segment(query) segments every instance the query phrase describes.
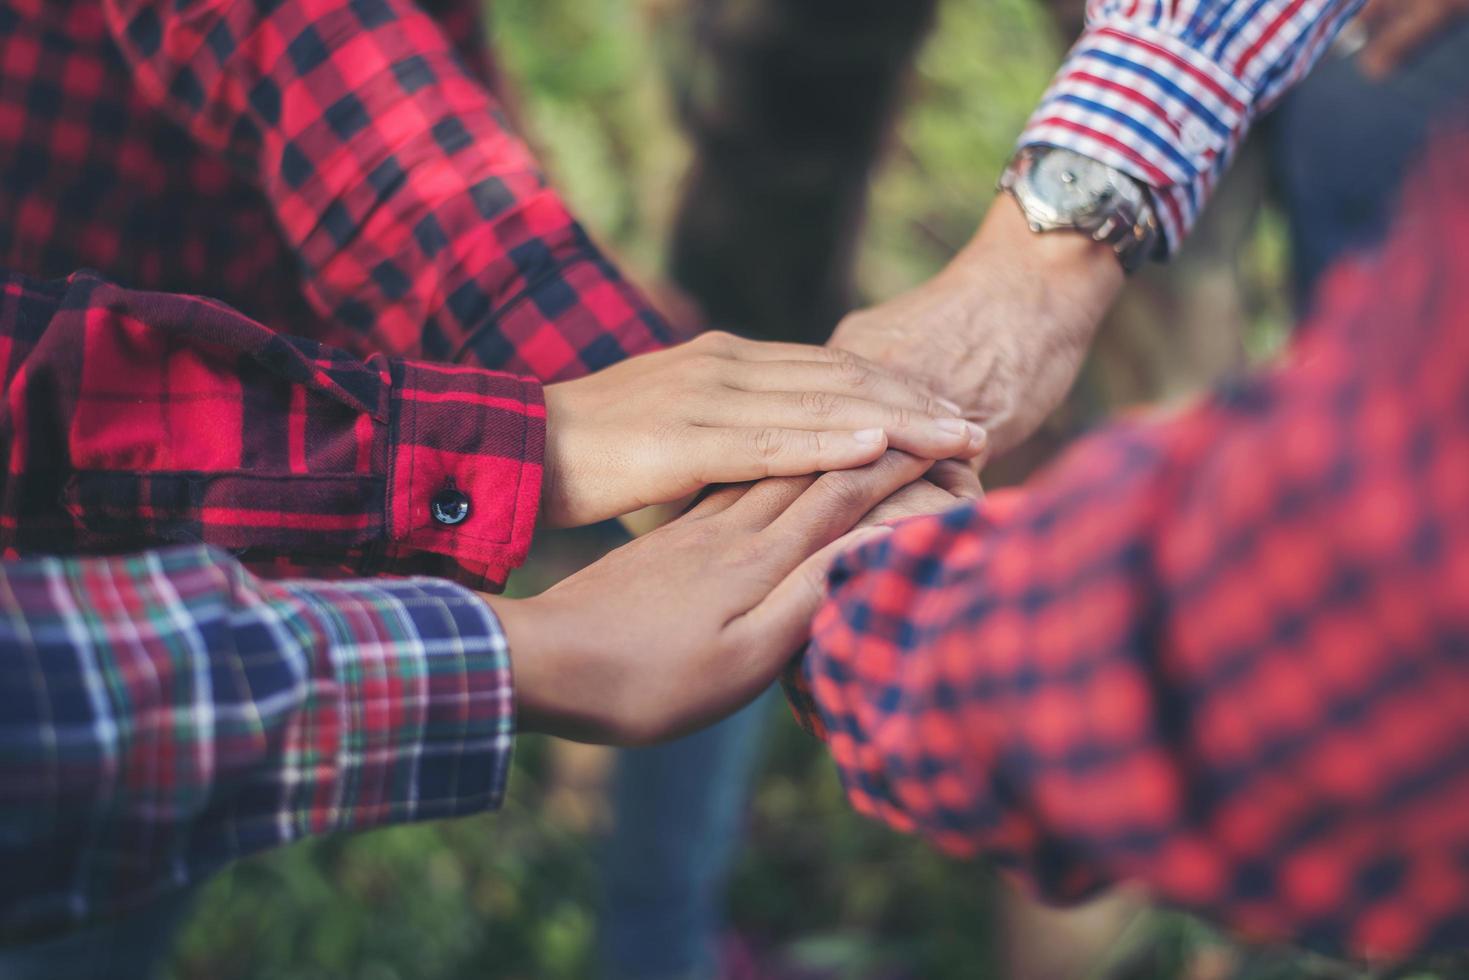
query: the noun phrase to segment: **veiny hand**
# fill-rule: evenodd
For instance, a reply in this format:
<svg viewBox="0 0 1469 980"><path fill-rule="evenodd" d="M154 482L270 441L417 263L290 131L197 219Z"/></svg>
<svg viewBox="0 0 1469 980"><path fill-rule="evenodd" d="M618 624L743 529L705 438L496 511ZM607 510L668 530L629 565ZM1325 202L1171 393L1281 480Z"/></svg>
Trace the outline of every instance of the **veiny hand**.
<svg viewBox="0 0 1469 980"><path fill-rule="evenodd" d="M845 469L870 463L891 447L930 459L977 456L984 449L985 433L961 418L959 407L942 403L917 383L844 351L802 345L754 342L715 332L673 349L634 358L585 378L546 387L547 447L542 498L542 522L550 527L579 526L685 497L707 485Z"/></svg>
<svg viewBox="0 0 1469 980"><path fill-rule="evenodd" d="M1063 232L1037 234L1030 231L1016 203L1007 195L1000 195L975 239L937 278L879 306L851 314L838 327L830 343L916 379L963 406L966 415L989 431L989 451L1002 453L1027 437L1061 401L1073 382L1097 327L1123 281L1120 267L1112 251L1079 234Z"/></svg>
<svg viewBox="0 0 1469 980"><path fill-rule="evenodd" d="M827 570L838 552L886 529L874 528L841 537L876 504L923 472L929 462L891 451L866 467L812 477L770 479L753 486L718 489L683 517L619 549L537 597L519 600L488 597L508 636L521 729L610 744L643 744L670 738L714 722L749 702L770 684L808 636L810 622L823 597Z"/></svg>
<svg viewBox="0 0 1469 980"><path fill-rule="evenodd" d="M1469 0L1368 0L1359 15L1358 22L1367 32L1368 38L1358 57L1358 63L1365 75L1379 79L1386 77L1410 60L1421 47L1459 19L1469 14Z"/></svg>

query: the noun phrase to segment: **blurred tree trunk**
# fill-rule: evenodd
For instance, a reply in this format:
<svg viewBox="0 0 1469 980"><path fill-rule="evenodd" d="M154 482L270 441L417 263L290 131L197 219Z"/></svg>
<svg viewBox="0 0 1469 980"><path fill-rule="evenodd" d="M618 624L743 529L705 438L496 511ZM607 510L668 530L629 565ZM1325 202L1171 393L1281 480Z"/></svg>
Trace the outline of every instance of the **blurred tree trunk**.
<svg viewBox="0 0 1469 980"><path fill-rule="evenodd" d="M871 173L892 122L913 58L932 21L937 0L693 0L688 43L674 70L679 111L694 146L694 159L674 228L669 261L672 278L696 299L715 325L757 337L821 343L853 303L852 266Z"/></svg>

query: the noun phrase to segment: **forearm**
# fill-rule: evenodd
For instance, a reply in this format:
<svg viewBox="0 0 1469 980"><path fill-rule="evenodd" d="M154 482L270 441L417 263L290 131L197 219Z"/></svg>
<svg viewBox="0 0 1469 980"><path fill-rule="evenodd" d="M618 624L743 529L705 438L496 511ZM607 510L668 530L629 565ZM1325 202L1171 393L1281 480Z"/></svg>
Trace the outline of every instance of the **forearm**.
<svg viewBox="0 0 1469 980"><path fill-rule="evenodd" d="M1024 285L1027 293L1016 302L1036 312L1036 324L1050 335L1049 344L1063 348L1090 345L1100 319L1118 295L1126 278L1111 247L1079 234L1038 234L1032 230L1015 199L1007 194L998 194L975 236L955 257L942 275L977 289L986 279L998 276Z"/></svg>
<svg viewBox="0 0 1469 980"><path fill-rule="evenodd" d="M960 252L941 275L952 281L956 295L983 294L988 282L1005 281L1013 308L986 308L983 318L963 316L950 325L938 320L932 324L934 344L950 347L955 376L981 379L974 387L978 401L965 406L970 416L983 419L994 447L1000 451L1014 446L1038 426L1053 407L1048 401L1024 397L1036 391L1055 391L1057 400L1069 389L1092 344L1099 326L1125 280L1113 250L1081 234L1038 234L1030 229L1016 201L1006 193L998 196L973 240Z"/></svg>
<svg viewBox="0 0 1469 980"><path fill-rule="evenodd" d="M513 704L507 650L498 622L479 596L444 581L261 582L219 552L184 547L121 558L0 562L0 685L7 714L0 736L0 845L7 873L0 877L0 935L15 937L73 926L140 906L164 892L188 886L237 858L311 835L476 812L500 805L512 746Z"/></svg>

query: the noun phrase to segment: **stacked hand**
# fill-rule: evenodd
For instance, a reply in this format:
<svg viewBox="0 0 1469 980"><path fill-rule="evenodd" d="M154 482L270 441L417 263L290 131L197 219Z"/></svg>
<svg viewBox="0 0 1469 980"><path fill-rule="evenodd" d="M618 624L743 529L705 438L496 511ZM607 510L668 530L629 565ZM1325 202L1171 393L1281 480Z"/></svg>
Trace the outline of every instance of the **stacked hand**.
<svg viewBox="0 0 1469 980"><path fill-rule="evenodd" d="M549 526L576 526L632 512L648 505L677 501L708 485L844 469L870 463L890 447L932 460L975 457L985 449L985 432L962 419L959 407L936 398L916 382L845 351L792 344L759 343L715 333L667 351L637 357L591 376L546 388L548 423L542 519Z"/></svg>
<svg viewBox="0 0 1469 980"><path fill-rule="evenodd" d="M719 720L753 699L775 679L786 662L806 641L810 622L823 596L827 567L841 550L887 530L878 526L846 534L875 507L924 472L929 462L890 451L869 466L820 476L777 479L715 491L681 518L621 548L535 598L516 600L486 597L504 625L513 657L521 729L598 742L640 744L668 738ZM886 519L949 505L956 497L921 482L872 517Z"/></svg>
<svg viewBox="0 0 1469 980"><path fill-rule="evenodd" d="M974 243L938 278L902 298L847 318L828 349L744 341L716 333L675 349L634 359L587 378L546 388L548 443L543 521L560 526L586 523L684 497L711 483L761 482L715 491L678 520L629 544L532 600L491 599L513 649L522 728L618 744L657 741L714 722L757 696L805 641L833 558L863 535L883 535L886 521L940 510L980 493L973 463L990 448L982 423L1002 450L1023 439L1065 395L1100 319L1122 281L1111 252L1079 236L1034 236L1008 198L1000 200Z"/></svg>

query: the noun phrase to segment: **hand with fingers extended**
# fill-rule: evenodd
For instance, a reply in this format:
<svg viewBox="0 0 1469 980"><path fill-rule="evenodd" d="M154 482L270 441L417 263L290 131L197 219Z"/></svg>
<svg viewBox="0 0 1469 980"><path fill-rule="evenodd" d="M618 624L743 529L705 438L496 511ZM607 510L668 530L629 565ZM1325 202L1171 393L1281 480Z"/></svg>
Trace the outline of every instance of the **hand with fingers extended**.
<svg viewBox="0 0 1469 980"><path fill-rule="evenodd" d="M905 453L887 452L870 465L813 477L783 478L716 490L679 519L619 549L538 596L525 599L487 598L506 631L513 664L520 728L576 739L617 744L641 744L670 738L717 721L752 700L776 678L790 656L806 643L810 621L823 597L827 568L841 550L887 529L875 527L847 534L872 508L921 475L932 464Z"/></svg>
<svg viewBox="0 0 1469 980"><path fill-rule="evenodd" d="M958 407L933 396L918 384L846 351L794 344L753 342L713 332L677 348L633 358L588 377L546 387L547 441L541 523L555 527L578 526L683 498L708 485L846 469L870 463L891 447L929 460L976 458L985 448L985 432L962 419Z"/></svg>

